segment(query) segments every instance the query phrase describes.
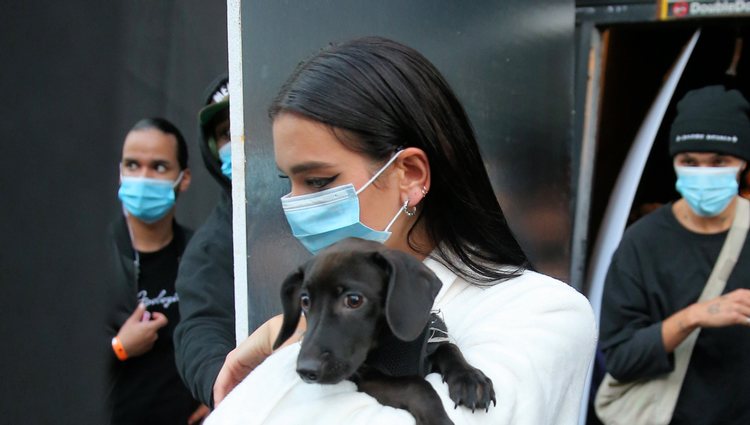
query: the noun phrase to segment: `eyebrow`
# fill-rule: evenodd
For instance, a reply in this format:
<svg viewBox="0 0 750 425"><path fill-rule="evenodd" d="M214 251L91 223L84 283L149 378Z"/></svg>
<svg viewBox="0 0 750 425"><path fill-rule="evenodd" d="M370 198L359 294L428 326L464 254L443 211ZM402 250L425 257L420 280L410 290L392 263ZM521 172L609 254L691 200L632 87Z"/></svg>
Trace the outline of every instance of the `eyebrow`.
<svg viewBox="0 0 750 425"><path fill-rule="evenodd" d="M328 163L316 161L310 161L312 162L307 162L295 165L291 167L290 172L292 175L318 169L323 168L331 167L333 165Z"/></svg>
<svg viewBox="0 0 750 425"><path fill-rule="evenodd" d="M149 162L150 166L163 165L168 166L172 165L170 160L156 159ZM138 159L129 157L123 157L121 161L122 163L131 162L138 163L142 163Z"/></svg>

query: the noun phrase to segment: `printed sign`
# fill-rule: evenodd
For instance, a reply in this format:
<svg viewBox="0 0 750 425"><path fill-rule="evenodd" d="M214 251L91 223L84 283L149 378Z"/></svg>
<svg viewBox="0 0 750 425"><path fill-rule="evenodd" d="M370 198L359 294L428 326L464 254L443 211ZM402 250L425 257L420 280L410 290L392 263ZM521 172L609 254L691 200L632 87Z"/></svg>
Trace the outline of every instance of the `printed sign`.
<svg viewBox="0 0 750 425"><path fill-rule="evenodd" d="M676 0L658 0L660 4L659 12L661 20L667 20L687 18L698 18L730 16L750 15L750 0L696 0L692 1Z"/></svg>

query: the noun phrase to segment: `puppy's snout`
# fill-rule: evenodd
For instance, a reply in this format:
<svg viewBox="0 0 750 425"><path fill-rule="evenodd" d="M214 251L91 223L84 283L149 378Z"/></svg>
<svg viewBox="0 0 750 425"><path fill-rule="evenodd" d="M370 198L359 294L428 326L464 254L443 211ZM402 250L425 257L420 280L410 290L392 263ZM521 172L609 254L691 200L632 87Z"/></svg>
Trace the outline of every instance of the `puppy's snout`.
<svg viewBox="0 0 750 425"><path fill-rule="evenodd" d="M297 372L302 379L306 382L311 383L317 382L320 378L322 366L322 362L316 359L307 359L298 361Z"/></svg>

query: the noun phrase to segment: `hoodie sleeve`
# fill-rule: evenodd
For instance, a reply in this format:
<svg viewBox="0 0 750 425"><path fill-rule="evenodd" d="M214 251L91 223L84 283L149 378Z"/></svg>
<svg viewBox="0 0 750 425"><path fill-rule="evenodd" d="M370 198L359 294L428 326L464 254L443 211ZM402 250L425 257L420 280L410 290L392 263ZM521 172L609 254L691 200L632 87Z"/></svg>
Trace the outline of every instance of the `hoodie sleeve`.
<svg viewBox="0 0 750 425"><path fill-rule="evenodd" d="M221 202L191 239L183 255L176 283L176 288L179 298L180 323L176 327L174 335L176 366L183 380L194 396L203 403L212 406L213 385L227 354L235 347L233 271L231 217L226 202Z"/></svg>

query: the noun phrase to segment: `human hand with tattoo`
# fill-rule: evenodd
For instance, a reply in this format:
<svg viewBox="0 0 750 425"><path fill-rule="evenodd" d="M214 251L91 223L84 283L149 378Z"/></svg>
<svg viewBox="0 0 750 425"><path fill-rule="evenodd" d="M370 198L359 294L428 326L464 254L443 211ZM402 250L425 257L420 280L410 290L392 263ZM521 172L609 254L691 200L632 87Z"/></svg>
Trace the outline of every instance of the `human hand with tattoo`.
<svg viewBox="0 0 750 425"><path fill-rule="evenodd" d="M708 301L692 305L694 320L698 327L722 327L734 325L741 325L750 326L750 289L738 289Z"/></svg>
<svg viewBox="0 0 750 425"><path fill-rule="evenodd" d="M700 327L702 328L723 327L737 325L750 326L750 289L738 289L713 299L691 305L681 310L664 320L662 324L662 339L667 352L673 352L676 347L689 336L692 331Z"/></svg>

